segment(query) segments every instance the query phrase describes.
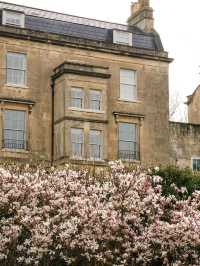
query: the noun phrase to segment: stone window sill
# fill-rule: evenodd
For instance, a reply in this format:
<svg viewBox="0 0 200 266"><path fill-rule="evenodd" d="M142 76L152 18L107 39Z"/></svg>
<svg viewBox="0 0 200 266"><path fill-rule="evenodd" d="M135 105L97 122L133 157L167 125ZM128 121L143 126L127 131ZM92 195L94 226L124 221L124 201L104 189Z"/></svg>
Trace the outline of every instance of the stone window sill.
<svg viewBox="0 0 200 266"><path fill-rule="evenodd" d="M2 151L5 152L19 153L26 153L26 154L30 152L28 150L20 149L16 149L2 148Z"/></svg>
<svg viewBox="0 0 200 266"><path fill-rule="evenodd" d="M9 84L9 83L4 85L7 87L12 88L25 89L29 89L29 87L25 85Z"/></svg>
<svg viewBox="0 0 200 266"><path fill-rule="evenodd" d="M77 157L73 157L73 156L69 158L72 160L84 161L97 162L101 162L105 163L105 160L101 159L95 159L89 158Z"/></svg>
<svg viewBox="0 0 200 266"><path fill-rule="evenodd" d="M103 111L88 109L84 109L73 107L69 107L68 110L81 112L94 113L101 114L105 114L105 112Z"/></svg>
<svg viewBox="0 0 200 266"><path fill-rule="evenodd" d="M125 163L130 163L141 164L141 161L140 160L136 160L132 159L134 160L128 159L120 159L120 158L118 159Z"/></svg>
<svg viewBox="0 0 200 266"><path fill-rule="evenodd" d="M130 103L141 103L141 101L139 100L129 100L118 98L118 101Z"/></svg>
<svg viewBox="0 0 200 266"><path fill-rule="evenodd" d="M70 160L73 164L73 161L76 165L76 163L86 165L90 164L88 165L96 165L94 164L99 165L103 165L101 166L107 165L106 161L102 159L92 160L93 159L79 158L80 159L76 158L70 157Z"/></svg>

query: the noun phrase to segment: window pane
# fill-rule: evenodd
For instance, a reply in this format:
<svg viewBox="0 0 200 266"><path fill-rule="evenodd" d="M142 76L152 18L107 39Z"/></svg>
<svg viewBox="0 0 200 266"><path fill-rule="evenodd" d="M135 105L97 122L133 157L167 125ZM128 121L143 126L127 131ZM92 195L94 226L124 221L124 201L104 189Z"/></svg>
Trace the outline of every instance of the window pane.
<svg viewBox="0 0 200 266"><path fill-rule="evenodd" d="M84 93L83 89L79 88L72 88L71 91L71 107L82 108L83 108L84 102Z"/></svg>
<svg viewBox="0 0 200 266"><path fill-rule="evenodd" d="M90 134L89 138L90 144L90 155L91 159L101 159L102 155L102 132L100 131L94 130L90 130Z"/></svg>
<svg viewBox="0 0 200 266"><path fill-rule="evenodd" d="M129 44L129 34L124 32L119 32L118 35L118 41L121 43Z"/></svg>
<svg viewBox="0 0 200 266"><path fill-rule="evenodd" d="M197 171L200 171L200 159L198 159L197 162Z"/></svg>
<svg viewBox="0 0 200 266"><path fill-rule="evenodd" d="M129 141L136 141L136 126L135 124L121 123L119 125L119 138L120 140Z"/></svg>
<svg viewBox="0 0 200 266"><path fill-rule="evenodd" d="M25 111L5 110L4 117L4 146L5 148L16 149L25 149L26 133L26 113Z"/></svg>
<svg viewBox="0 0 200 266"><path fill-rule="evenodd" d="M193 170L196 171L200 171L200 159L193 159Z"/></svg>
<svg viewBox="0 0 200 266"><path fill-rule="evenodd" d="M100 91L95 90L91 90L90 93L90 109L95 110L101 110L101 99L102 95Z"/></svg>
<svg viewBox="0 0 200 266"><path fill-rule="evenodd" d="M83 149L84 137L83 129L72 128L71 131L71 135L72 151L72 156L78 157L82 157L83 153Z"/></svg>
<svg viewBox="0 0 200 266"><path fill-rule="evenodd" d="M99 145L90 145L90 158L94 160L101 159L101 146Z"/></svg>
<svg viewBox="0 0 200 266"><path fill-rule="evenodd" d="M90 105L90 109L93 110L100 111L101 109L100 102L98 101L91 101Z"/></svg>
<svg viewBox="0 0 200 266"><path fill-rule="evenodd" d="M138 159L139 156L138 155L139 150L138 145L137 128L136 124L122 123L120 123L119 126L119 158L124 159Z"/></svg>
<svg viewBox="0 0 200 266"><path fill-rule="evenodd" d="M3 18L4 24L10 25L21 26L19 27L24 26L23 23L24 25L24 14L20 14L20 13L5 11L4 9L3 16L4 16Z"/></svg>
<svg viewBox="0 0 200 266"><path fill-rule="evenodd" d="M131 85L135 85L136 73L136 72L132 70L122 69L120 71L120 83Z"/></svg>
<svg viewBox="0 0 200 266"><path fill-rule="evenodd" d="M71 93L73 98L82 98L83 96L83 89L79 88L72 88Z"/></svg>
<svg viewBox="0 0 200 266"><path fill-rule="evenodd" d="M83 106L83 104L82 99L71 99L71 107L80 108L84 107Z"/></svg>
<svg viewBox="0 0 200 266"><path fill-rule="evenodd" d="M132 100L137 99L136 90L135 86L123 84L121 84L120 94L120 98L126 100Z"/></svg>
<svg viewBox="0 0 200 266"><path fill-rule="evenodd" d="M102 136L101 131L94 130L90 130L90 144L94 144L101 145L102 143Z"/></svg>
<svg viewBox="0 0 200 266"><path fill-rule="evenodd" d="M137 95L136 78L136 72L132 70L121 69L120 72L120 98L126 100L135 100L137 99Z"/></svg>
<svg viewBox="0 0 200 266"><path fill-rule="evenodd" d="M25 83L25 73L24 71L9 69L7 69L7 83L10 84L24 85Z"/></svg>
<svg viewBox="0 0 200 266"><path fill-rule="evenodd" d="M79 157L77 158L82 157L82 144L78 143L72 143L72 155L75 157Z"/></svg>
<svg viewBox="0 0 200 266"><path fill-rule="evenodd" d="M12 53L7 53L7 82L8 84L21 85L25 85L26 81L26 55L22 54Z"/></svg>
<svg viewBox="0 0 200 266"><path fill-rule="evenodd" d="M26 56L25 54L15 53L7 53L7 68L22 70L26 70Z"/></svg>
<svg viewBox="0 0 200 266"><path fill-rule="evenodd" d="M134 142L119 141L119 148L120 150L129 151L134 151L136 147L136 143Z"/></svg>
<svg viewBox="0 0 200 266"><path fill-rule="evenodd" d="M114 30L113 37L114 35L114 43L116 43L128 45L132 45L132 34L129 32L122 31L116 30L118 31Z"/></svg>
<svg viewBox="0 0 200 266"><path fill-rule="evenodd" d="M100 101L101 99L101 92L96 90L91 90L90 92L90 96L91 100L96 100Z"/></svg>

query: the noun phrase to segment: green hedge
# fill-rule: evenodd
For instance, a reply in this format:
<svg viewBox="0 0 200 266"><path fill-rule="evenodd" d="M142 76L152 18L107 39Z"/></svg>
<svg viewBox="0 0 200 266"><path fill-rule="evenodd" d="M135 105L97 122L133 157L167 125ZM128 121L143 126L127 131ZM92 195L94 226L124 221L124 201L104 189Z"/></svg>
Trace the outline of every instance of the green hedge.
<svg viewBox="0 0 200 266"><path fill-rule="evenodd" d="M163 179L163 194L167 196L168 195L174 195L178 198L182 197L181 193L179 193L170 185L175 184L178 188L185 187L186 187L188 192L187 195L191 195L195 190L200 190L200 173L195 173L189 168L181 169L177 167L173 166L168 166L166 167L162 167L158 169L160 170L154 169L152 171L154 175L156 175L155 174L162 177Z"/></svg>

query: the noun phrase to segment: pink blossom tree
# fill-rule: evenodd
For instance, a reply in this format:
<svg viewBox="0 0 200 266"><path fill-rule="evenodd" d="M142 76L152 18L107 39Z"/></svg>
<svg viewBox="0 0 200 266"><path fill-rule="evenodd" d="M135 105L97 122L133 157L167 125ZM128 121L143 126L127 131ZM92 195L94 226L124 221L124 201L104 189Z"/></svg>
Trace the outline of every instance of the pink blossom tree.
<svg viewBox="0 0 200 266"><path fill-rule="evenodd" d="M121 266L130 265L200 265L200 192L196 191L192 196L179 202L174 196L164 197L162 193L161 178L157 176L152 176L147 172L138 170L127 172L120 162L112 162L109 171L101 178L93 177L83 171L76 172L69 169L69 167L47 170L39 168L34 171L27 166L24 171L20 171L15 168L9 170L4 167L0 169L0 265L70 265L74 266L89 265ZM187 193L183 188L181 193Z"/></svg>

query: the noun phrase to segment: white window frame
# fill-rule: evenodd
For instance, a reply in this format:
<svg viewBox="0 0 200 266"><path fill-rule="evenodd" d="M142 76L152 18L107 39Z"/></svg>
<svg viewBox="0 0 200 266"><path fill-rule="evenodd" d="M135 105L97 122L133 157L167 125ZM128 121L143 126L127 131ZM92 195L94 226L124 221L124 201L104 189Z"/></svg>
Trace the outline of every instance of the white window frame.
<svg viewBox="0 0 200 266"><path fill-rule="evenodd" d="M131 102L138 101L138 97L137 84L137 71L132 69L128 69L122 68L120 70L120 76L119 74L120 80L120 90L119 94L120 94L119 96L120 100L129 101ZM123 79L122 74L123 72L127 72L128 74L128 72L133 73L134 78L132 84L131 82L129 83L130 82L125 82L121 79ZM132 89L132 97L125 97L123 93L123 86L130 87L128 88Z"/></svg>
<svg viewBox="0 0 200 266"><path fill-rule="evenodd" d="M134 123L123 122L119 122L118 125L118 158L122 160L129 161L133 161L137 160L137 162L140 158L140 151L139 134L139 128L138 124ZM134 128L135 126L135 135L132 140L130 139L121 139L120 134L120 125L123 125L121 124L125 124L132 125ZM123 142L133 144L133 147L135 144L135 149L133 150L121 150L120 147L120 142ZM135 152L135 157L134 155Z"/></svg>
<svg viewBox="0 0 200 266"><path fill-rule="evenodd" d="M71 151L71 157L74 159L83 159L84 155L84 129L82 128L71 127L70 131L70 135ZM73 142L72 136L73 132L71 131L75 130L79 131L78 130L82 133L82 141L80 142ZM80 145L81 145L81 154L77 155L73 152L73 143Z"/></svg>
<svg viewBox="0 0 200 266"><path fill-rule="evenodd" d="M90 160L99 161L97 160L102 160L103 154L103 134L101 130L91 129L90 128L89 134L89 146ZM91 143L91 139L90 137L91 135L90 134L93 132L98 132L100 139L100 144L96 143ZM91 146L98 146L99 152L99 157L93 157L92 154L91 150Z"/></svg>
<svg viewBox="0 0 200 266"><path fill-rule="evenodd" d="M113 43L118 44L124 45L133 46L133 34L130 32L119 30L113 30Z"/></svg>
<svg viewBox="0 0 200 266"><path fill-rule="evenodd" d="M100 90L94 89L90 89L89 93L89 97L90 101L89 99L90 104L89 109L93 111L97 111L97 112L102 110L102 91ZM92 97L92 93L95 92L99 93L100 97L100 98L99 102L98 100L93 100ZM92 104L91 103L93 102L98 102L99 108L100 109L96 109L92 108Z"/></svg>
<svg viewBox="0 0 200 266"><path fill-rule="evenodd" d="M18 12L9 10L3 10L2 15L2 24L5 25L16 27L19 27L24 28L25 26L25 14L23 13ZM7 21L9 17L9 16L14 18L15 15L17 17L16 20L19 19L20 21L20 23L15 23L11 21L9 22Z"/></svg>
<svg viewBox="0 0 200 266"><path fill-rule="evenodd" d="M8 85L20 87L26 87L27 83L27 55L23 53L20 53L8 51L6 55L6 84ZM8 57L9 53L11 55L20 55L24 57L25 59L25 67L23 68L12 68L8 66ZM8 81L8 71L10 70L21 72L25 73L24 74L24 82L22 83L16 83Z"/></svg>
<svg viewBox="0 0 200 266"><path fill-rule="evenodd" d="M200 161L200 157L192 157L191 160L191 167L193 171L197 171L198 170L194 170L193 165L193 161L196 160Z"/></svg>
<svg viewBox="0 0 200 266"><path fill-rule="evenodd" d="M3 146L5 149L16 150L26 150L27 148L27 112L26 110L12 109L7 108L4 110L3 121ZM6 125L6 112L23 112L24 114L24 128L15 128L7 126ZM24 135L23 139L16 138L8 139L5 138L5 132L8 131L15 133L17 136L19 131L20 132ZM21 141L21 145L20 143Z"/></svg>
<svg viewBox="0 0 200 266"><path fill-rule="evenodd" d="M70 107L80 109L84 109L84 108L85 102L84 104L85 98L85 92L83 88L77 87L71 87L70 94ZM82 99L81 97L73 97L73 91L77 91L75 90L80 91L81 91L82 95ZM81 100L81 107L73 106L72 101L75 100L73 101L77 100Z"/></svg>

